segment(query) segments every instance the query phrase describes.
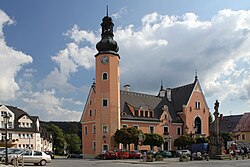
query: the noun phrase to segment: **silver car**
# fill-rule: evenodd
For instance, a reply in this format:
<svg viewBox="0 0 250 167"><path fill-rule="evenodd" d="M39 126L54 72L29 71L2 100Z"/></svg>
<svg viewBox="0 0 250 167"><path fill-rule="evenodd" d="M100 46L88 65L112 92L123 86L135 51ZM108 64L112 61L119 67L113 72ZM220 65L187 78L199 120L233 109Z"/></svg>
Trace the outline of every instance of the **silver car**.
<svg viewBox="0 0 250 167"><path fill-rule="evenodd" d="M45 153L41 151L26 150L20 154L16 156L11 156L10 155L9 160L12 164L14 162L14 158L18 158L17 159L19 163L25 162L23 163L34 163L36 165L40 164L41 166L45 166L46 164L51 162L51 157Z"/></svg>

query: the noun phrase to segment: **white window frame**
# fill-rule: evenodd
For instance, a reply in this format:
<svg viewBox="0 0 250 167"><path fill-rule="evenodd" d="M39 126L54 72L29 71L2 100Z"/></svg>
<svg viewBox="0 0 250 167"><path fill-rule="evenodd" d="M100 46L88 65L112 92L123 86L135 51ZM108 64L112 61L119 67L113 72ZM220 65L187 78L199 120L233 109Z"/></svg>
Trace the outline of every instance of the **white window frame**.
<svg viewBox="0 0 250 167"><path fill-rule="evenodd" d="M102 75L102 79L103 81L107 81L109 77L108 74L108 72L103 72ZM105 73L107 75L107 79L104 79L103 77Z"/></svg>
<svg viewBox="0 0 250 167"><path fill-rule="evenodd" d="M92 126L92 134L96 134L96 128L95 124L93 125Z"/></svg>
<svg viewBox="0 0 250 167"><path fill-rule="evenodd" d="M109 102L107 98L103 98L102 101L102 107L108 107L108 102ZM107 102L107 106L104 106L104 100L108 101Z"/></svg>
<svg viewBox="0 0 250 167"><path fill-rule="evenodd" d="M182 127L177 127L176 130L176 134L178 135L182 135L181 128ZM178 129L180 129L180 134L178 134Z"/></svg>
<svg viewBox="0 0 250 167"><path fill-rule="evenodd" d="M151 133L151 128L153 128L153 133L151 134L155 133L155 126L149 126L149 133Z"/></svg>
<svg viewBox="0 0 250 167"><path fill-rule="evenodd" d="M122 128L128 128L128 125L126 124L122 124Z"/></svg>
<svg viewBox="0 0 250 167"><path fill-rule="evenodd" d="M107 144L103 144L102 147L102 151L104 151L104 146L107 146L107 150L109 150L109 145Z"/></svg>
<svg viewBox="0 0 250 167"><path fill-rule="evenodd" d="M200 101L196 101L195 104L195 109L200 109L201 108L201 104Z"/></svg>
<svg viewBox="0 0 250 167"><path fill-rule="evenodd" d="M135 127L133 128L139 129L139 125L136 124L132 126Z"/></svg>
<svg viewBox="0 0 250 167"><path fill-rule="evenodd" d="M107 134L109 130L108 125L102 125L102 133ZM104 127L106 127L106 131L104 131Z"/></svg>
<svg viewBox="0 0 250 167"><path fill-rule="evenodd" d="M84 127L84 134L87 135L88 133L88 126L86 124Z"/></svg>
<svg viewBox="0 0 250 167"><path fill-rule="evenodd" d="M92 145L92 149L95 150L96 150L96 141L93 141Z"/></svg>

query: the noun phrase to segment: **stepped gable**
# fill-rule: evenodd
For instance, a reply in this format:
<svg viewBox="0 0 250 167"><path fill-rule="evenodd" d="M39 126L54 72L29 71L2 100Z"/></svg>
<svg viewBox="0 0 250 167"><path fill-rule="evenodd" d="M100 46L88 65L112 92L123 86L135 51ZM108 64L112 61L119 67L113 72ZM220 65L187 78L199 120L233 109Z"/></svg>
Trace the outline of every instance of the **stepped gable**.
<svg viewBox="0 0 250 167"><path fill-rule="evenodd" d="M190 97L195 85L196 81L194 83L186 85L171 89L171 97L173 102L174 108L176 112L180 112L184 111L181 109L183 109L183 105L186 105Z"/></svg>

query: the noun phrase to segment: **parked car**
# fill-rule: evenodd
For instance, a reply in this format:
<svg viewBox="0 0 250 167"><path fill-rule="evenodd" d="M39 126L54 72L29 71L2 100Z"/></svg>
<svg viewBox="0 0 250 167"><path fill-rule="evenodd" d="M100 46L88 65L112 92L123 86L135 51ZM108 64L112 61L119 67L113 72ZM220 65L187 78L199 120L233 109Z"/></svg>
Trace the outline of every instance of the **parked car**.
<svg viewBox="0 0 250 167"><path fill-rule="evenodd" d="M21 154L24 150L23 149L13 148L8 148L8 149L7 153L8 157L12 155L16 155ZM6 161L5 160L6 154L6 150L5 149L1 151L0 152L0 157L2 162Z"/></svg>
<svg viewBox="0 0 250 167"><path fill-rule="evenodd" d="M68 153L67 158L83 158L83 154L69 154Z"/></svg>
<svg viewBox="0 0 250 167"><path fill-rule="evenodd" d="M176 156L176 151L174 150L170 150L170 151L172 155L171 157L176 157L177 155Z"/></svg>
<svg viewBox="0 0 250 167"><path fill-rule="evenodd" d="M172 157L172 153L168 151L164 150L163 150L156 152L154 155L155 158L157 155L161 155L164 159L165 158L169 157L167 158Z"/></svg>
<svg viewBox="0 0 250 167"><path fill-rule="evenodd" d="M50 155L51 159L54 159L54 153L51 151L43 151L48 155Z"/></svg>
<svg viewBox="0 0 250 167"><path fill-rule="evenodd" d="M177 149L176 154L178 157L182 155L184 155L191 156L191 152L188 150L178 150Z"/></svg>
<svg viewBox="0 0 250 167"><path fill-rule="evenodd" d="M36 165L40 164L41 166L45 166L46 164L51 162L51 158L49 154L48 156L45 152L40 151L26 150L24 151L20 154L15 155L11 156L8 157L8 161L13 164L14 158L18 158L17 159L20 164L23 160L24 163L34 163Z"/></svg>
<svg viewBox="0 0 250 167"><path fill-rule="evenodd" d="M105 159L103 160L108 159L117 159L118 157L118 156L117 152L113 151L102 151L98 156L99 159Z"/></svg>
<svg viewBox="0 0 250 167"><path fill-rule="evenodd" d="M125 149L116 149L118 150L113 150L117 153L118 157L118 158L122 159L126 159L129 158L129 152Z"/></svg>
<svg viewBox="0 0 250 167"><path fill-rule="evenodd" d="M141 157L141 153L139 151L135 150L133 151L129 151L129 158L134 159L140 158Z"/></svg>

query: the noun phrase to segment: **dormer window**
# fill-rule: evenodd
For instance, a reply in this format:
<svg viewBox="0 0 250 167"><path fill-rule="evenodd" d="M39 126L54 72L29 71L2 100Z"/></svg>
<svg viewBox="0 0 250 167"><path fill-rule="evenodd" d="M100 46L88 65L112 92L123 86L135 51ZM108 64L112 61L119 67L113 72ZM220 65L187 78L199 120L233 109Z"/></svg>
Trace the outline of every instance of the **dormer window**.
<svg viewBox="0 0 250 167"><path fill-rule="evenodd" d="M151 118L152 116L153 118L153 112L151 111L149 113Z"/></svg>
<svg viewBox="0 0 250 167"><path fill-rule="evenodd" d="M143 117L143 111L141 109L140 113L140 117Z"/></svg>

